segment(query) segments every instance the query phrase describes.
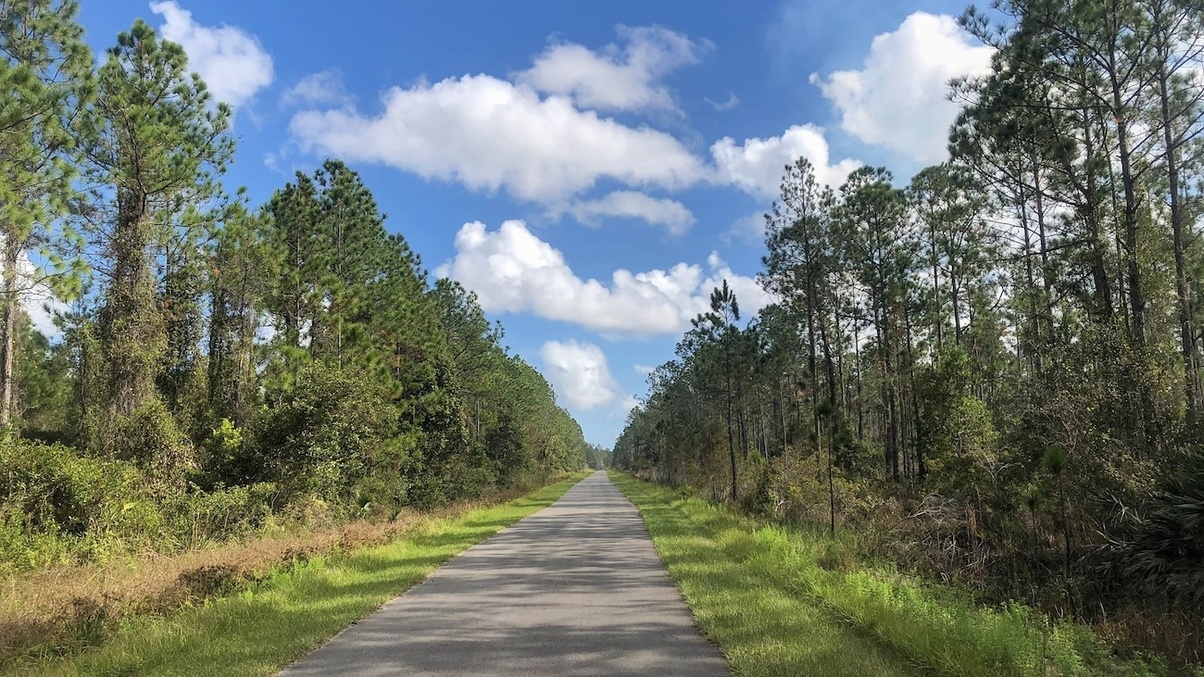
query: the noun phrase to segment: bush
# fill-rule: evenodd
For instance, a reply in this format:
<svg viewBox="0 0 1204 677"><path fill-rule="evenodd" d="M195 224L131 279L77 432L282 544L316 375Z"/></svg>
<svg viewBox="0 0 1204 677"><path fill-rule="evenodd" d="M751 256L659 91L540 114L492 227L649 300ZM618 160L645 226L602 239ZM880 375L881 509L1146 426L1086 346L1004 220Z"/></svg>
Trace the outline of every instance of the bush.
<svg viewBox="0 0 1204 677"><path fill-rule="evenodd" d="M249 534L262 527L273 513L273 504L278 492L276 485L269 483L259 483L254 485L229 488L221 488L206 492L196 492L183 497L172 508L172 530L185 546L191 548L197 547L207 540L221 540Z"/></svg>
<svg viewBox="0 0 1204 677"><path fill-rule="evenodd" d="M1204 497L1204 451L1194 450L1181 476L1173 480L1152 501L1143 515L1133 517L1127 536L1113 545L1122 577L1139 586L1148 599L1161 599L1170 604L1177 604L1197 615L1204 615Z"/></svg>
<svg viewBox="0 0 1204 677"><path fill-rule="evenodd" d="M398 414L372 383L357 375L316 364L303 371L299 385L273 408L265 409L256 420L253 444L245 444L238 464L244 481L275 481L290 495L312 494L340 505L352 505L355 495L354 488L373 468L373 459L384 443L396 433Z"/></svg>
<svg viewBox="0 0 1204 677"><path fill-rule="evenodd" d="M203 456L201 462L201 481L206 489L226 485L236 485L245 483L248 473L242 465L244 457L244 433L228 419L222 419L218 426L212 429L209 436L203 444Z"/></svg>
<svg viewBox="0 0 1204 677"><path fill-rule="evenodd" d="M129 415L117 415L105 426L104 447L109 456L134 463L144 470L155 491L162 495L183 489L188 473L196 468L196 451L191 442L179 428L164 402L157 396L148 399Z"/></svg>
<svg viewBox="0 0 1204 677"><path fill-rule="evenodd" d="M145 474L130 462L86 458L63 446L13 440L0 443L0 563L12 568L23 569L58 562L102 557L113 551L126 551L143 547L162 539L166 531L163 516L148 490Z"/></svg>

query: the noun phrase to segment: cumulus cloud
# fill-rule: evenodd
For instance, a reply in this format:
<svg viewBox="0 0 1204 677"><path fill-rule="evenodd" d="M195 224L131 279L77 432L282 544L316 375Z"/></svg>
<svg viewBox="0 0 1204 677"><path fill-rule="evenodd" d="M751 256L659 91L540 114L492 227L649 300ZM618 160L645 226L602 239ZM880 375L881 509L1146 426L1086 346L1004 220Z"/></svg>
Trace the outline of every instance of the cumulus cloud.
<svg viewBox="0 0 1204 677"><path fill-rule="evenodd" d="M667 199L658 199L636 191L614 191L599 199L575 202L566 209L581 223L592 226L598 225L598 217L636 218L653 225L662 226L672 235L681 235L688 231L696 220L690 210L678 201Z"/></svg>
<svg viewBox="0 0 1204 677"><path fill-rule="evenodd" d="M544 368L544 373L551 382L557 393L572 408L579 411L586 411L617 401L620 396L618 386L609 369L605 355L598 346L589 343L548 341L544 343L539 352Z"/></svg>
<svg viewBox="0 0 1204 677"><path fill-rule="evenodd" d="M811 79L840 112L842 129L865 143L883 146L904 153L918 162L935 163L945 159L947 131L957 114L957 105L947 100L948 82L954 77L986 73L993 49L976 43L950 16L916 12L907 17L896 31L879 35L874 38L862 69L838 71L825 76L813 74Z"/></svg>
<svg viewBox="0 0 1204 677"><path fill-rule="evenodd" d="M743 311L751 315L771 301L753 278L735 274L715 253L709 257L706 266L680 263L669 269L635 273L619 268L608 282L578 277L567 264L562 253L530 232L523 221L512 220L504 222L498 230L490 232L482 222L465 223L455 238L456 256L435 270L438 276L453 278L477 293L482 307L489 312L530 312L542 318L575 324L592 330L620 334L676 334L687 328L691 319L708 308L710 291L726 278L737 294Z"/></svg>
<svg viewBox="0 0 1204 677"><path fill-rule="evenodd" d="M625 416L631 411L642 405L639 400L633 395L627 395L618 402L616 413Z"/></svg>
<svg viewBox="0 0 1204 677"><path fill-rule="evenodd" d="M333 70L327 70L307 75L283 93L282 98L282 103L287 106L300 105L343 105L350 103L350 98L344 87L340 72Z"/></svg>
<svg viewBox="0 0 1204 677"><path fill-rule="evenodd" d="M191 69L202 77L215 99L237 107L248 101L261 89L271 84L274 78L273 62L256 37L240 28L224 25L215 27L203 26L194 21L191 13L171 0L150 3L150 9L165 20L159 31L163 38L181 45L187 55Z"/></svg>
<svg viewBox="0 0 1204 677"><path fill-rule="evenodd" d="M800 156L805 157L815 166L816 178L822 183L837 186L847 178L848 174L860 166L859 162L847 158L830 165L830 150L822 128L810 124L790 126L781 136L765 138L748 138L740 145L731 137L724 138L711 145L711 153L721 179L755 196L768 198L778 195L781 181L786 166L794 163Z"/></svg>
<svg viewBox="0 0 1204 677"><path fill-rule="evenodd" d="M380 110L368 112L351 105L334 73L309 75L284 94L284 102L307 104L290 122L292 141L304 151L339 156L351 161L383 164L432 180L457 182L470 190L489 193L504 192L518 199L543 205L555 216L568 212L587 225L596 225L605 218L639 218L679 236L694 224L694 214L677 200L650 197L649 189L672 191L703 184L733 186L760 199L776 197L784 167L803 155L812 161L820 180L837 186L859 163L851 159L833 160L822 128L809 124L793 125L777 136L736 139L727 136L711 144L709 162L670 134L645 125L631 125L599 114L598 110L649 111L674 107L671 94L659 81L670 71L698 61L710 45L659 27L619 27L620 43L595 51L573 43L553 44L536 59L533 68L514 74L510 81L482 73L394 87L382 93ZM581 197L602 182L618 183L621 187L593 200ZM709 102L718 110L728 110L740 102L732 93L726 102Z"/></svg>
<svg viewBox="0 0 1204 677"><path fill-rule="evenodd" d="M383 95L384 111L367 116L353 110L302 111L293 118L290 130L304 148L334 154L349 160L383 163L431 179L459 181L472 190L504 190L521 199L544 203L562 202L606 177L630 186L652 185L668 189L687 187L706 176L706 167L671 135L645 127L634 128L577 108L567 96L541 97L535 90L486 75L446 79L434 84L421 83L409 88L393 87Z"/></svg>
<svg viewBox="0 0 1204 677"><path fill-rule="evenodd" d="M541 92L569 96L581 107L615 111L678 110L671 94L659 81L669 73L684 66L696 64L709 47L706 43L696 43L683 34L658 27L630 27L619 25L617 29L622 45L611 44L598 53L574 43L552 44L537 58L532 68L515 76L515 81Z"/></svg>
<svg viewBox="0 0 1204 677"><path fill-rule="evenodd" d="M646 377L650 375L655 371L655 367L639 364L635 364L633 367L634 371L639 375Z"/></svg>

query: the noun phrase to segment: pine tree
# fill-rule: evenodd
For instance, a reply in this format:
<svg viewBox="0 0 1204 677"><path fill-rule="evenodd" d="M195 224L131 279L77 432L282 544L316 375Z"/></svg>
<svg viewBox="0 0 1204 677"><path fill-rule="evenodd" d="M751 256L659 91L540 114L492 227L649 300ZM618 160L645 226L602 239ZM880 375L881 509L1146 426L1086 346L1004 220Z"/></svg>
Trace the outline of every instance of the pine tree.
<svg viewBox="0 0 1204 677"><path fill-rule="evenodd" d="M103 185L112 203L111 222L98 233L109 279L99 317L99 336L107 367L107 410L112 414L130 414L154 394L154 382L168 346L166 320L159 304L151 258L155 244L165 241L173 217L208 202L218 190L217 179L223 172L234 147L228 131L229 109L220 103L214 108L203 82L195 74L189 75L186 57L180 45L158 39L149 25L137 20L129 32L121 33L98 74L99 90L96 115L86 133L85 151L93 178Z"/></svg>
<svg viewBox="0 0 1204 677"><path fill-rule="evenodd" d="M75 135L71 129L89 102L94 84L90 51L83 40L83 30L76 20L79 5L73 0L1 0L0 5L0 91L7 93L0 101L0 251L3 300L0 353L0 427L9 425L17 408L14 389L21 341L19 323L21 296L39 282L45 282L63 298L78 294L83 268L77 253L78 234L62 218L79 198L72 180L76 173L74 159ZM32 276L20 269L36 253L41 264Z"/></svg>

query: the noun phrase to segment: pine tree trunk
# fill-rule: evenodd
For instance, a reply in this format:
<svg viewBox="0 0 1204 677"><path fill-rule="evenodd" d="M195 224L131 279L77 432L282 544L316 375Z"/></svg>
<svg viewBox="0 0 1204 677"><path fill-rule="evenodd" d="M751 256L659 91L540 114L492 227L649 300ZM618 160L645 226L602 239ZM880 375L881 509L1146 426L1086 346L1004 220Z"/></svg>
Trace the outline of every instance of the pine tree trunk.
<svg viewBox="0 0 1204 677"><path fill-rule="evenodd" d="M1158 78L1160 111L1164 145L1166 149L1166 165L1175 275L1175 283L1181 351L1184 373L1185 410L1189 421L1195 421L1200 411L1200 382L1193 314L1192 292L1185 259L1184 212L1180 190L1179 163L1178 152L1179 144L1172 129L1173 122L1170 110L1169 75L1166 71L1165 53L1169 50L1159 28L1159 69Z"/></svg>
<svg viewBox="0 0 1204 677"><path fill-rule="evenodd" d="M1089 256L1091 272L1094 285L1094 296L1098 322L1105 324L1111 322L1114 312L1112 302L1111 286L1108 278L1106 258L1106 246L1102 238L1102 230L1099 222L1097 186L1095 172L1089 167L1087 171L1085 198L1087 202L1081 209L1081 217L1087 222L1091 243L1091 248ZM1095 151L1094 140L1091 134L1091 122L1084 114L1084 151L1089 163L1094 157Z"/></svg>
<svg viewBox="0 0 1204 677"><path fill-rule="evenodd" d="M733 422L733 407L732 360L730 353L730 336L724 336L725 346L724 350L725 358L726 413L731 481L731 495L733 504L737 499L737 469Z"/></svg>
<svg viewBox="0 0 1204 677"><path fill-rule="evenodd" d="M1129 295L1132 323L1132 338L1138 346L1145 346L1145 302L1138 248L1137 201L1128 126L1122 99L1121 84L1117 79L1114 53L1110 54L1111 60L1110 77L1124 200L1124 241L1129 282Z"/></svg>
<svg viewBox="0 0 1204 677"><path fill-rule="evenodd" d="M153 390L155 374L167 346L162 315L156 304L155 286L147 255L151 226L147 196L131 192L119 200L118 221L112 247L113 278L107 293L101 317L102 344L109 370L109 388L108 407L111 414L127 415L136 410Z"/></svg>
<svg viewBox="0 0 1204 677"><path fill-rule="evenodd" d="M15 398L15 354L17 347L16 335L20 305L18 282L18 262L20 248L10 236L4 244L3 281L4 307L3 312L3 344L0 348L0 421L0 427L7 427L13 423L16 405Z"/></svg>
<svg viewBox="0 0 1204 677"><path fill-rule="evenodd" d="M935 218L931 218L929 226L929 244L932 273L933 277L932 284L934 300L938 305L933 315L933 325L935 333L937 352L943 352L943 319L942 315L943 307L940 291L940 281L937 248Z"/></svg>

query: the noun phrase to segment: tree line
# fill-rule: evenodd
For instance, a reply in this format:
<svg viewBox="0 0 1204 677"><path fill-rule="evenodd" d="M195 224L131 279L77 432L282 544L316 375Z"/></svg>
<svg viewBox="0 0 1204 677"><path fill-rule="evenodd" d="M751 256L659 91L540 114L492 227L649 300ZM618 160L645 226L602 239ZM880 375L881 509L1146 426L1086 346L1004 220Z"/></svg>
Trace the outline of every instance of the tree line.
<svg viewBox="0 0 1204 677"><path fill-rule="evenodd" d="M874 548L918 567L969 584L985 599L1022 599L1062 613L1095 620L1140 607L1159 617L1199 619L1204 607L1204 473L1201 369L1203 252L1198 241L1204 199L1204 6L1196 0L997 0L990 14L970 8L960 26L996 49L988 75L954 80L949 93L961 108L949 136L950 161L921 170L903 186L883 167L858 168L839 188L822 185L806 158L785 168L779 197L765 218L765 253L759 282L777 301L743 324L737 300L725 283L677 346L676 357L653 372L647 399L631 415L615 449L615 463L669 483L688 483L750 508L821 524L833 533L853 524L874 534ZM1204 643L1195 620L1170 634L1193 636L1197 652Z"/></svg>
<svg viewBox="0 0 1204 677"><path fill-rule="evenodd" d="M85 470L113 477L137 473L137 494L159 503L255 486L276 511L298 500L318 500L338 515L436 505L585 465L587 447L578 423L558 404L547 380L503 344L502 326L488 322L473 294L448 279L432 280L402 235L390 232L371 192L354 170L334 159L278 188L266 204L252 207L244 190L229 190L222 178L236 151L229 107L214 100L178 45L162 39L141 19L119 37L98 66L83 39L76 0L0 0L0 172L0 300L0 425L5 429L0 486L4 531L28 546L36 534L89 531L105 508L90 499ZM23 301L38 290L65 303L55 319L59 337L44 336L33 327Z"/></svg>

